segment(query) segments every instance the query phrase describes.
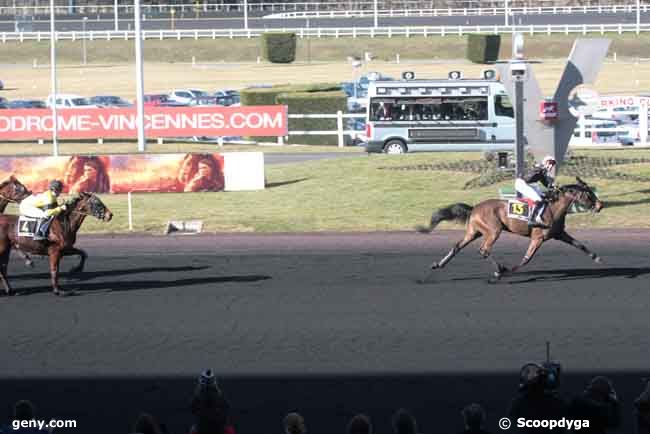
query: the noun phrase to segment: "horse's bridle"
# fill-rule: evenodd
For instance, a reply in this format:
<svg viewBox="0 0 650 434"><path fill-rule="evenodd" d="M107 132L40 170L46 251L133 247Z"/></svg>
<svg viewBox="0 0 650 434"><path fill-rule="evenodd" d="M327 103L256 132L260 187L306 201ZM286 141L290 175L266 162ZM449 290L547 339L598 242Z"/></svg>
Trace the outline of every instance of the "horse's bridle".
<svg viewBox="0 0 650 434"><path fill-rule="evenodd" d="M17 200L13 199L10 198L1 193L0 194L0 199L6 200L7 202L12 203L20 203Z"/></svg>

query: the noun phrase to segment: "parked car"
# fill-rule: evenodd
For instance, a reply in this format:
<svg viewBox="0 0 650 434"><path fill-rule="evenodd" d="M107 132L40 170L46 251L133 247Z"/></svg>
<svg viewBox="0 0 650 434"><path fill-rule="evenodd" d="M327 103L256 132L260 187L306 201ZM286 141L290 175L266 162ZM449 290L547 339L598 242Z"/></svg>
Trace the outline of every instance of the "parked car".
<svg viewBox="0 0 650 434"><path fill-rule="evenodd" d="M55 104L56 108L97 108L97 106L93 104L86 98L78 95L70 94L57 94ZM49 95L46 101L47 107L52 107L53 103L53 96Z"/></svg>
<svg viewBox="0 0 650 434"><path fill-rule="evenodd" d="M185 104L189 104L192 99L199 97L210 96L207 92L201 90L195 89L179 89L177 90L173 90L169 95L170 99L179 103Z"/></svg>
<svg viewBox="0 0 650 434"><path fill-rule="evenodd" d="M167 94L144 94L143 100L144 106L164 106L168 107L170 106L174 107L181 106L186 106L187 104L178 103L178 102L171 100Z"/></svg>
<svg viewBox="0 0 650 434"><path fill-rule="evenodd" d="M0 108L8 108L9 102L7 98L1 97L0 98Z"/></svg>
<svg viewBox="0 0 650 434"><path fill-rule="evenodd" d="M214 96L201 96L203 97L198 97L191 100L189 104L191 106L220 106L223 105L219 103L219 98L218 98Z"/></svg>
<svg viewBox="0 0 650 434"><path fill-rule="evenodd" d="M0 90L4 90L4 84L2 80L0 80Z"/></svg>
<svg viewBox="0 0 650 434"><path fill-rule="evenodd" d="M22 109L43 108L47 108L46 102L39 100L13 100L8 105L10 109Z"/></svg>
<svg viewBox="0 0 650 434"><path fill-rule="evenodd" d="M219 105L230 106L236 106L240 105L240 93L235 90L223 89L225 90L217 90L213 95L218 98Z"/></svg>
<svg viewBox="0 0 650 434"><path fill-rule="evenodd" d="M95 96L89 99L91 103L100 107L131 107L134 105L129 102L118 96L113 96L106 95L102 96Z"/></svg>

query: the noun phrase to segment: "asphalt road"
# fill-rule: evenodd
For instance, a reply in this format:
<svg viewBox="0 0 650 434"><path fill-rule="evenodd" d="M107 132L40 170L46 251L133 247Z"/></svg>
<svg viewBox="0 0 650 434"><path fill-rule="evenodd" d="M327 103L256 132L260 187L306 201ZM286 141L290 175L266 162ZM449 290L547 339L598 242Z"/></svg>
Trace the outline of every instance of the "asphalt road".
<svg viewBox="0 0 650 434"><path fill-rule="evenodd" d="M636 12L632 13L586 13L565 14L551 15L547 14L513 15L511 23L521 25L604 24L636 23ZM485 16L411 17L380 18L379 26L435 26L482 25L504 25L504 16L483 15ZM182 18L175 16L174 29L244 29L244 21L242 17L229 15L214 16L196 20L191 13ZM309 26L313 28L324 27L373 27L373 17L367 18L335 18L309 19ZM249 28L295 28L306 27L307 19L265 19L251 14L249 21ZM88 17L86 30L114 30L113 16L95 15ZM56 23L57 31L81 31L83 27L83 16L71 16L65 18L61 17ZM142 22L142 30L168 30L173 27L169 16L148 18ZM50 31L49 17L39 15L33 26L33 31ZM13 17L0 17L0 32L15 32ZM134 26L131 16L119 20L120 30L133 30ZM650 17L650 13L641 13L641 22L647 22Z"/></svg>
<svg viewBox="0 0 650 434"><path fill-rule="evenodd" d="M551 341L552 357L562 362L567 375L562 391L577 394L592 373L607 373L613 377L629 413L632 397L640 392L640 377L650 371L646 350L650 347L649 305L650 231L604 231L575 233L604 258L604 264L595 264L577 250L554 242L544 247L528 269L495 285L486 282L491 269L472 245L427 284L418 283L431 260L442 257L461 233L443 232L427 235L405 233L292 235L221 235L161 237L82 237L79 243L91 255L86 272L78 278L65 278L64 285L81 291L79 296L62 299L50 295L44 260L32 271L13 259L10 265L11 280L23 296L0 298L0 315L4 326L0 341L0 409L20 398L31 397L47 417L74 417L97 433L125 432L139 410L148 410L165 420L173 432L184 432L191 421L187 408L196 374L209 366L218 373L233 405L239 433L280 432L283 414L296 409L305 413L310 432L320 434L342 431L349 417L362 410L375 417L377 434L388 434L390 412L401 406L411 407L420 418L422 432L453 432L461 429L458 413L467 402L480 401L487 407L493 432L517 386L517 370L526 361L545 359L545 341ZM520 259L527 241L506 235L497 246L495 255L509 265ZM626 416L624 428L630 433L631 415Z"/></svg>

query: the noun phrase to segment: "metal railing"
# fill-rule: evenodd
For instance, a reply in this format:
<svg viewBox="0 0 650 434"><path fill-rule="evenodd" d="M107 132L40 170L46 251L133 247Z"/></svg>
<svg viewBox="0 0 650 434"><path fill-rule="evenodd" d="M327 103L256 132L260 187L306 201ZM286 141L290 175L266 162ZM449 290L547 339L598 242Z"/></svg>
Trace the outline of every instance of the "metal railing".
<svg viewBox="0 0 650 434"><path fill-rule="evenodd" d="M355 37L419 37L442 36L460 36L468 34L509 34L517 32L531 35L540 34L582 34L633 33L650 32L650 23L638 25L634 24L558 25L520 25L506 26L502 25L478 26L380 27L302 28L229 29L167 30L149 30L141 32L144 40L185 39L249 38L255 38L266 32L295 32L298 37L334 38ZM135 38L135 31L67 31L54 33L56 40L114 40L118 39L131 40ZM50 32L1 32L0 42L49 41Z"/></svg>

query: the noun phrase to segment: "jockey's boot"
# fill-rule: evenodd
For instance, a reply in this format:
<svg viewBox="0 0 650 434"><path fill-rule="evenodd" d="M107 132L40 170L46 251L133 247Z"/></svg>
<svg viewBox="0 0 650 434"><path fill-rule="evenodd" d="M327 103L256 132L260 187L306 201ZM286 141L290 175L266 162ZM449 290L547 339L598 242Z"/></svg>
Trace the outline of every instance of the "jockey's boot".
<svg viewBox="0 0 650 434"><path fill-rule="evenodd" d="M545 205L546 205L544 201L540 201L536 203L532 213L529 219L528 226L532 228L533 227L548 229L549 227L543 220L543 214L545 209Z"/></svg>

